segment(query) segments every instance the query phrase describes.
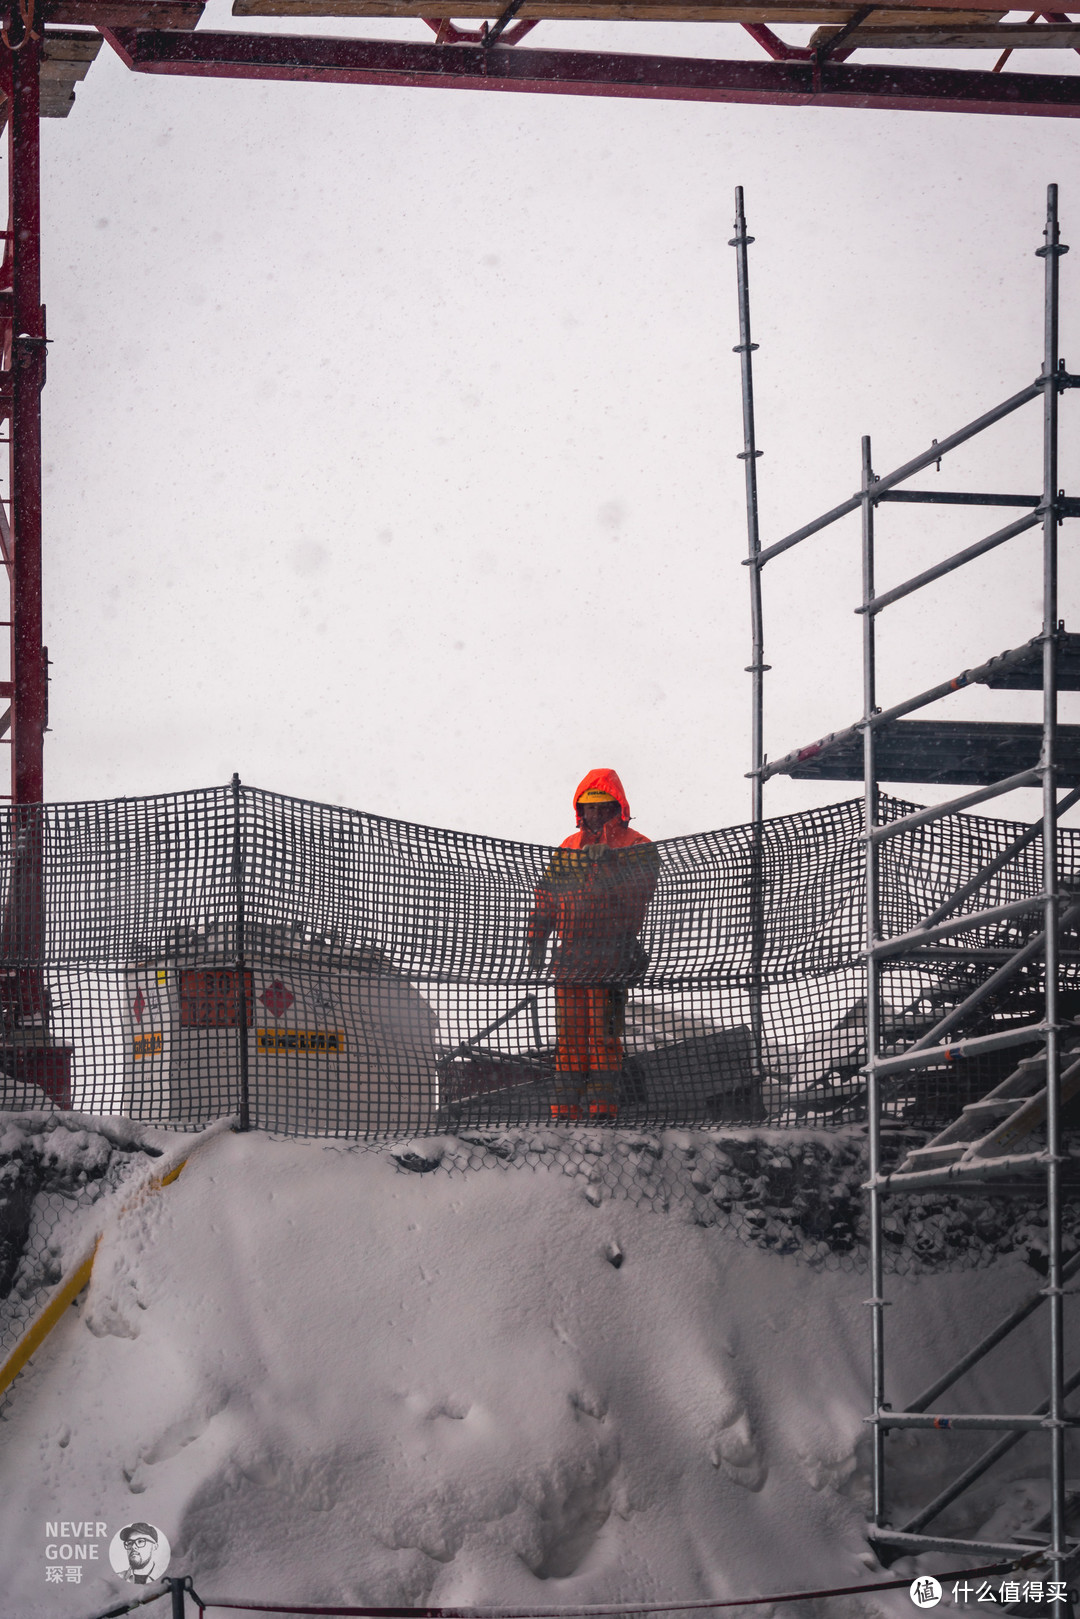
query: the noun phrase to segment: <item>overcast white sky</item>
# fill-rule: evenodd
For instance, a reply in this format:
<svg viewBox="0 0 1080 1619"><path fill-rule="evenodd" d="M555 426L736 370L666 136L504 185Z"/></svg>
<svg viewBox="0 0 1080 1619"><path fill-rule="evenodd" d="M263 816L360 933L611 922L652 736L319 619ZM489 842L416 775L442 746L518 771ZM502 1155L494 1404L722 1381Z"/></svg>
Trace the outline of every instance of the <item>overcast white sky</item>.
<svg viewBox="0 0 1080 1619"><path fill-rule="evenodd" d="M589 767L612 764L624 775L638 827L657 838L739 822L749 814L749 641L732 228L734 186L745 185L750 223L764 544L857 488L860 433L871 432L881 474L1032 379L1041 364L1041 234L1046 182L1062 184L1064 355L1080 370L1080 122L1061 119L766 108L484 93L165 79L130 74L105 47L67 120L43 124L44 290L52 342L45 399L45 633L53 663L45 791L53 799L139 794L219 783L237 769L248 783L424 822L546 842L571 831L570 791ZM858 520L851 520L766 570L767 748L774 756L858 717ZM882 618L882 703L894 701L1039 631L1038 537L1028 536ZM995 527L992 513L889 508L879 518L882 586ZM533 43L733 56L760 53L732 27L544 23ZM1038 408L1033 407L942 467L941 486L1039 489ZM1037 718L1038 696L973 693L940 714ZM777 783L767 793L770 814L851 794L853 786ZM1080 399L1064 396L1063 483L1077 489ZM421 23L318 23L305 30L428 38ZM1074 523L1064 527L1063 616L1078 627ZM1028 53L1019 65L1074 72L1075 56ZM239 25L213 0L208 26ZM1006 807L1035 816L1033 794Z"/></svg>

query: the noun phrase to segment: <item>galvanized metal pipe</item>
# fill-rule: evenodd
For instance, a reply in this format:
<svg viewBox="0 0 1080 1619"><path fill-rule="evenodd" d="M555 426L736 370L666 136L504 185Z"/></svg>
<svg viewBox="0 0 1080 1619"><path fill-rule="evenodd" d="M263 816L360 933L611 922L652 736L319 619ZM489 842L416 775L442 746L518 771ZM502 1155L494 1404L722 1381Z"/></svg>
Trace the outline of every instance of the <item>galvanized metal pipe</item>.
<svg viewBox="0 0 1080 1619"><path fill-rule="evenodd" d="M941 1536L910 1534L893 1530L883 1530L872 1535L870 1540L903 1550L913 1555L931 1551L966 1557L1008 1558L1015 1563L1022 1558L1030 1558L1032 1552L1039 1549L1029 1541L1002 1542L962 1539ZM1072 1619L1067 1608L1062 1610L1062 1619ZM1006 1606L1002 1612L1015 1611Z"/></svg>
<svg viewBox="0 0 1080 1619"><path fill-rule="evenodd" d="M986 683L990 674L999 675L1024 662L1032 655L1032 646L1042 638L1036 636L1035 641L990 659L984 663L923 691L916 696L874 713L869 723L879 730L897 719L975 684ZM805 753L806 749L797 749L761 769L763 780L784 772ZM833 733L819 740L815 746L821 748L855 736L866 722L860 721L842 731ZM1059 813L1077 800L1073 799L1069 805L1059 806Z"/></svg>
<svg viewBox="0 0 1080 1619"><path fill-rule="evenodd" d="M515 1018L523 1011L528 1010L538 1048L541 1043L537 1004L537 996L530 991L508 1010L479 1031L461 1043L448 1053L449 1058L467 1054L478 1044L498 1029Z"/></svg>
<svg viewBox="0 0 1080 1619"><path fill-rule="evenodd" d="M909 1051L916 1052L925 1049L945 1035L947 1031L993 994L1028 963L1044 952L1046 937L1045 932L1040 932L1019 950L1015 952L980 985L954 1007L928 1031L911 1045ZM1055 925L1055 932L1068 926L1080 916L1080 904L1074 904L1065 911Z"/></svg>
<svg viewBox="0 0 1080 1619"><path fill-rule="evenodd" d="M937 806L908 815L874 829L869 835L875 842L885 841L915 827L937 820L998 796L1002 796L1020 787L1039 784L1040 778L1040 768L1033 768L1015 774L994 784L957 797Z"/></svg>
<svg viewBox="0 0 1080 1619"><path fill-rule="evenodd" d="M931 1049L904 1053L871 1061L869 1065L880 1078L938 1064L945 1064L953 1060L977 1055L1043 1040L1046 1028L1041 1022L1015 1028L991 1035L970 1037Z"/></svg>
<svg viewBox="0 0 1080 1619"><path fill-rule="evenodd" d="M1058 886L1056 785L1057 697L1056 639L1058 606L1057 514L1054 509L1058 474L1058 331L1060 242L1057 209L1057 187L1051 183L1047 192L1044 256L1043 477L1043 748L1041 761L1043 796L1043 887L1047 897L1045 904L1045 1002L1047 1083L1047 1164L1048 1266L1051 1481L1051 1561L1055 1579L1061 1580L1067 1549L1065 1543L1064 1351L1061 1246L1061 1163L1060 1040L1058 1025L1058 963L1054 897Z"/></svg>
<svg viewBox="0 0 1080 1619"><path fill-rule="evenodd" d="M870 720L876 710L876 627L873 615L866 614L862 626L864 811L865 923L867 946L865 990L865 1021L868 1058L877 1058L880 1035L880 969L872 951L879 925L879 860L877 846L870 835L878 818L878 792L875 755L876 737ZM884 1279L882 1230L880 1089L876 1070L871 1066L868 1078L869 1201L872 1369L872 1406L877 1413L885 1402ZM873 484L871 439L864 435L861 445L862 569L863 601L871 600L874 590L874 507L870 492ZM873 1522L883 1525L887 1511L885 1484L885 1431L874 1426L872 1462Z"/></svg>
<svg viewBox="0 0 1080 1619"><path fill-rule="evenodd" d="M1024 1188L1029 1196L1037 1191L1040 1177L1046 1172L1046 1154L1042 1151L1010 1155L1003 1158L953 1162L936 1168L885 1176L882 1181L883 1192L891 1190L905 1193L929 1190L948 1193L959 1193L992 1185L996 1191L1004 1187L1011 1191L1018 1191L1024 1184L1022 1176L1029 1172L1032 1178Z"/></svg>
<svg viewBox="0 0 1080 1619"><path fill-rule="evenodd" d="M1005 849L1000 855L990 862L940 906L926 917L922 925L931 926L943 919L987 882L1000 870L1041 835L1043 827L1042 817L1034 823ZM1080 787L1076 787L1056 804L1056 812L1058 819L1080 800Z"/></svg>
<svg viewBox="0 0 1080 1619"><path fill-rule="evenodd" d="M906 934L875 942L871 948L871 954L879 960L906 953L925 943L960 932L975 931L996 922L1018 917L1037 909L1048 900L1053 904L1053 897L1041 892L1028 898L965 914L929 927L922 927Z"/></svg>
<svg viewBox="0 0 1080 1619"><path fill-rule="evenodd" d="M763 1030L762 1007L762 966L764 955L763 833L763 713L765 665L761 576L758 566L750 566L750 598L752 654L748 671L752 676L751 811L752 836L750 886L751 928L751 964L750 1017L755 1065L760 1075L762 1064ZM761 453L756 446L752 354L758 346L752 342L747 248L754 239L747 234L742 186L735 190L735 235L729 244L736 249L739 320L739 343L736 348L740 361L744 447L740 457L744 464L748 562L755 564L760 550L759 516L756 462Z"/></svg>
<svg viewBox="0 0 1080 1619"><path fill-rule="evenodd" d="M910 1053L923 1050L942 1040L949 1030L992 995L1026 965L1043 953L1044 936L1040 933L1020 950L1014 953L981 984L953 1008L909 1048Z"/></svg>
<svg viewBox="0 0 1080 1619"><path fill-rule="evenodd" d="M1048 1415L1011 1414L1003 1413L909 1413L892 1411L886 1408L867 1420L884 1429L956 1430L963 1431L1006 1429L1018 1432L1038 1431L1046 1427L1054 1420ZM1080 1426L1080 1416L1065 1419L1068 1426Z"/></svg>
<svg viewBox="0 0 1080 1619"><path fill-rule="evenodd" d="M1016 1446L1024 1436L1024 1430L1009 1433L998 1441L978 1458L905 1525L901 1533L916 1533L936 1517L999 1459ZM1068 1394L1080 1384L1080 1371L1076 1371L1064 1386L1063 1393ZM1050 1401L1044 1400L1035 1409L1034 1416L1046 1415Z"/></svg>
<svg viewBox="0 0 1080 1619"><path fill-rule="evenodd" d="M913 1401L909 1402L905 1409L910 1412L923 1412L962 1376L982 1360L1045 1302L1047 1297L1045 1289L1040 1288L1019 1305L941 1377ZM1067 1281L1080 1271L1080 1253L1076 1253L1062 1269L1062 1280ZM1043 1413L1038 1409L1036 1415Z"/></svg>
<svg viewBox="0 0 1080 1619"><path fill-rule="evenodd" d="M888 606L956 570L973 560L1037 525L1042 519L1038 511L1019 519L979 541L972 544L856 609L858 613L876 614Z"/></svg>
<svg viewBox="0 0 1080 1619"><path fill-rule="evenodd" d="M942 504L980 506L1022 507L1037 508L1042 504L1042 496L958 492L952 491L912 491L890 490L878 497L882 502ZM1059 516L1068 517L1080 517L1080 499L1058 495L1055 505Z"/></svg>
<svg viewBox="0 0 1080 1619"><path fill-rule="evenodd" d="M934 944L913 954L913 961L920 962L927 960L941 960L1001 963L1012 959L1016 952L1003 948L992 948L952 946ZM1074 965L1080 964L1080 951L1070 950L1059 950L1059 963Z"/></svg>
<svg viewBox="0 0 1080 1619"><path fill-rule="evenodd" d="M1041 378L1035 382L930 448L888 475L875 481L871 499L880 499L885 492L927 466L932 465L944 455L1004 418L1039 395L1044 386ZM773 558L859 508L863 500L861 491L817 519L760 552L755 565L762 566Z"/></svg>
<svg viewBox="0 0 1080 1619"><path fill-rule="evenodd" d="M927 490L902 490L896 489L885 492L878 497L880 501L894 503L967 505L974 506L1028 507L1034 509L1040 505L1042 496L1026 495Z"/></svg>

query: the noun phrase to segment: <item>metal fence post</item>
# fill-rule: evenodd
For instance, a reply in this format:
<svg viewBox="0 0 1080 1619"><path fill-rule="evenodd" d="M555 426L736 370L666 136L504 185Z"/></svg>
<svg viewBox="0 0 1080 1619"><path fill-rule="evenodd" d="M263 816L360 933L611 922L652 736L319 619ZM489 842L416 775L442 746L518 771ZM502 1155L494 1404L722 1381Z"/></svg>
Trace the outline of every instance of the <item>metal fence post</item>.
<svg viewBox="0 0 1080 1619"><path fill-rule="evenodd" d="M234 773L231 784L233 800L233 845L232 876L234 896L234 959L237 982L236 1002L237 1014L239 1079L239 1129L246 1132L250 1128L248 1015L245 948L244 868L243 833L241 811L241 785L238 773Z"/></svg>
<svg viewBox="0 0 1080 1619"><path fill-rule="evenodd" d="M171 1596L171 1619L185 1619L186 1609L185 1595L186 1579L182 1577L169 1577L167 1581Z"/></svg>

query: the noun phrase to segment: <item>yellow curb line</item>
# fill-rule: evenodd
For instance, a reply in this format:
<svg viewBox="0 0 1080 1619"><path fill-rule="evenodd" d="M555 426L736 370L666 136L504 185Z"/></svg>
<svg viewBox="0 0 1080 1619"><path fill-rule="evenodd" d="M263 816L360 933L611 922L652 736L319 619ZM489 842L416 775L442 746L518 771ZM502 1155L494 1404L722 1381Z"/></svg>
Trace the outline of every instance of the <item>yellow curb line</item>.
<svg viewBox="0 0 1080 1619"><path fill-rule="evenodd" d="M0 1394L10 1385L31 1356L61 1318L65 1310L89 1282L95 1256L101 1239L98 1235L90 1251L72 1274L62 1282L20 1340L0 1370Z"/></svg>
<svg viewBox="0 0 1080 1619"><path fill-rule="evenodd" d="M89 1283L96 1254L104 1234L99 1232L72 1273L62 1280L33 1320L0 1369L0 1396L8 1388L33 1354L64 1315L66 1309ZM195 1150L211 1136L217 1136L236 1122L229 1118L218 1121L201 1133L186 1155L165 1172L152 1175L132 1192L119 1209L121 1213L129 1212L145 1197L176 1181Z"/></svg>

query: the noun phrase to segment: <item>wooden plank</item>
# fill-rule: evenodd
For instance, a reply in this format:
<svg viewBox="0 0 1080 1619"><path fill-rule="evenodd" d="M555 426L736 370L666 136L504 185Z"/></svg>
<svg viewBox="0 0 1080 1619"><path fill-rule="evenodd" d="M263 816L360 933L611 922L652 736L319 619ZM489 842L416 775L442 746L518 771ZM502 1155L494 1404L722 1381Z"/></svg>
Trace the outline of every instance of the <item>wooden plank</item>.
<svg viewBox="0 0 1080 1619"><path fill-rule="evenodd" d="M786 24L791 23L846 23L854 8L828 0L805 0L797 5L788 0L751 4L719 0L529 0L515 15L518 20L629 20ZM233 0L232 16L346 17L496 19L504 9L490 0ZM896 25L929 22L943 12L953 26L966 22L974 24L1004 15L999 7L976 6L959 13L953 0L913 0L910 6L893 0L888 10L878 14L882 23Z"/></svg>
<svg viewBox="0 0 1080 1619"><path fill-rule="evenodd" d="M81 24L97 27L146 27L187 31L195 28L204 10L203 0L43 0L42 9L46 23Z"/></svg>
<svg viewBox="0 0 1080 1619"><path fill-rule="evenodd" d="M72 90L75 83L84 80L91 64L89 61L73 62L62 60L43 59L40 71L40 81L44 87L47 84L63 84Z"/></svg>
<svg viewBox="0 0 1080 1619"><path fill-rule="evenodd" d="M75 104L75 83L84 79L103 42L101 35L91 30L47 29L42 45L40 117L66 118Z"/></svg>
<svg viewBox="0 0 1080 1619"><path fill-rule="evenodd" d="M1052 25L1000 24L990 25L896 27L860 27L845 37L844 46L865 49L981 49L985 50L1020 49L1074 49L1080 47L1080 24ZM811 47L821 46L840 31L836 28L820 27L809 40Z"/></svg>
<svg viewBox="0 0 1080 1619"><path fill-rule="evenodd" d="M40 79L44 94L46 87L55 92L61 85L72 91L75 83L84 79L89 69L90 63L42 62L40 72Z"/></svg>
<svg viewBox="0 0 1080 1619"><path fill-rule="evenodd" d="M80 30L47 28L43 38L43 61L84 62L88 64L95 60L104 42L101 35L89 29Z"/></svg>

